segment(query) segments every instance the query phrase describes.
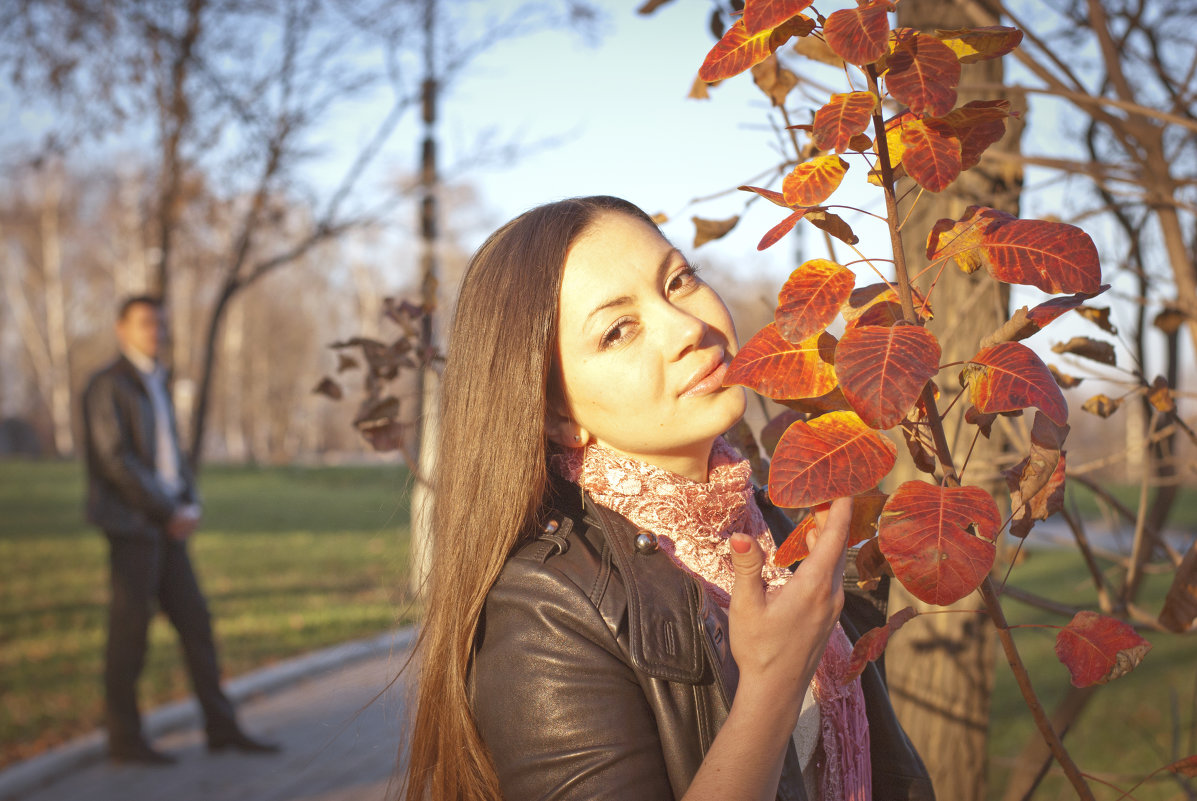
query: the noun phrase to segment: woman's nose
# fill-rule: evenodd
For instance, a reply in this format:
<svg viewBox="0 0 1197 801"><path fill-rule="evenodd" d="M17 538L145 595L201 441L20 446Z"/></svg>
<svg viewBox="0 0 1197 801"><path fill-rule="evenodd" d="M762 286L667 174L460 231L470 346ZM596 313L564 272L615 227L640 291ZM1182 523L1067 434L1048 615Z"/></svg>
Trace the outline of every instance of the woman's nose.
<svg viewBox="0 0 1197 801"><path fill-rule="evenodd" d="M708 324L700 318L684 310L672 305L668 305L669 315L668 339L672 358L677 359L687 354L690 350L700 347L709 329Z"/></svg>

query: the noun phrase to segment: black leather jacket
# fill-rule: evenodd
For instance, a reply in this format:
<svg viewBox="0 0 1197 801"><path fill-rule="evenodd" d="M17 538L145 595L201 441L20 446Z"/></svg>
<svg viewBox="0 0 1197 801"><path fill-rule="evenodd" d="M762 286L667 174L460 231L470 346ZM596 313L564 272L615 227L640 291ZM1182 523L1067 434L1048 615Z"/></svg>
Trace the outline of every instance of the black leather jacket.
<svg viewBox="0 0 1197 801"><path fill-rule="evenodd" d="M83 415L88 483L87 518L111 536L156 537L161 535L168 520L180 505L197 502L194 480L185 459L180 458L179 467L183 488L177 497L168 496L157 477L155 464L156 432L152 401L138 371L130 361L122 356L92 376L83 396Z"/></svg>
<svg viewBox="0 0 1197 801"><path fill-rule="evenodd" d="M619 799L623 801L658 801L683 796L728 713L739 674L729 651L726 613L661 550L636 547L637 528L618 514L582 498L576 485L558 485L546 532L517 550L507 562L486 603L472 663L474 711L478 727L496 765L503 795L509 801ZM862 677L870 728L874 799L878 801L932 801L934 796L926 770L894 716L879 671L871 664ZM778 793L781 801L806 801L795 752L790 746ZM858 636L853 614L880 615L869 603L848 597L842 621L851 638ZM772 526L783 526L781 512L764 501L761 508Z"/></svg>

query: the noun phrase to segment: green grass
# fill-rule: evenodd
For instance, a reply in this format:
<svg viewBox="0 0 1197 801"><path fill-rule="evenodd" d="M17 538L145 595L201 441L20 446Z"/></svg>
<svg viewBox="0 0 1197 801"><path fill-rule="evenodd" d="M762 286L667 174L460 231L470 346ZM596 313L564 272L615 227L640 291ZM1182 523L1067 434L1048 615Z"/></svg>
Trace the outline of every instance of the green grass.
<svg viewBox="0 0 1197 801"><path fill-rule="evenodd" d="M396 467L266 468L207 467L201 481L206 517L192 544L192 557L211 608L225 677L237 675L283 658L382 631L414 617L407 593L408 510L406 472ZM108 591L107 540L83 518L84 478L77 463L0 462L0 711L0 766L96 727L102 720L102 660ZM189 689L173 628L159 615L151 627L148 659L140 687L143 709L188 695Z"/></svg>
<svg viewBox="0 0 1197 801"><path fill-rule="evenodd" d="M1183 756L1193 752L1197 704L1197 637L1141 632L1154 646L1136 670L1098 689L1064 741L1081 770L1127 789L1148 774L1171 761L1174 731ZM1000 799L1011 763L1029 737L1038 736L999 647L996 687L992 703L990 734L990 799ZM1095 609L1095 593L1090 578L1076 551L1065 549L1033 550L1013 571L1010 583L1067 604ZM1054 655L1056 628L1025 628L1013 632L1041 701L1049 713L1064 696L1070 683L1067 671ZM1171 774L1160 775L1134 792L1138 801L1160 801L1187 798ZM1012 601L1004 603L1011 624L1064 624L1068 619ZM1138 599L1141 606L1154 612L1159 610L1170 581L1170 575L1158 573L1148 578ZM1057 768L1045 779L1035 798L1039 801L1075 798L1075 793ZM1112 801L1121 795L1095 782L1091 785L1098 799Z"/></svg>

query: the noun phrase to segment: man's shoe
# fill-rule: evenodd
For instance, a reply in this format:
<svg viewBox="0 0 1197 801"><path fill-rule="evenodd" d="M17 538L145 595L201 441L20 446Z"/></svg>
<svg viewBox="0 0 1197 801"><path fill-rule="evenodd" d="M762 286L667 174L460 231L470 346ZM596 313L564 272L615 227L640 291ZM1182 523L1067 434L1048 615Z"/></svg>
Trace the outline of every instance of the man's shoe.
<svg viewBox="0 0 1197 801"><path fill-rule="evenodd" d="M154 749L145 742L131 744L109 745L108 758L115 763L128 764L137 764L155 766L163 766L173 764L177 761L176 757Z"/></svg>
<svg viewBox="0 0 1197 801"><path fill-rule="evenodd" d="M239 730L234 732L212 735L208 736L207 747L210 752L215 752L227 749L233 749L250 754L272 754L280 751L280 746L274 743L270 743L254 739Z"/></svg>

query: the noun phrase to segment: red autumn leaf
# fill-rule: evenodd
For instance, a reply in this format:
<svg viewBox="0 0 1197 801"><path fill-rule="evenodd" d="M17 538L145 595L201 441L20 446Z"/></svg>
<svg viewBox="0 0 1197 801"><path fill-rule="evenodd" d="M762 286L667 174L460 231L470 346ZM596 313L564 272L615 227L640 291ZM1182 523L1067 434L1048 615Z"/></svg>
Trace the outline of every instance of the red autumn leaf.
<svg viewBox="0 0 1197 801"><path fill-rule="evenodd" d="M985 150L1005 135L1007 117L1012 116L1008 100L976 100L953 110L939 119L953 128L960 142L962 171L976 166Z"/></svg>
<svg viewBox="0 0 1197 801"><path fill-rule="evenodd" d="M1054 298L1038 305L1028 311L1027 316L1040 330L1057 318L1068 311L1078 308L1086 301L1107 290L1110 285L1106 284L1098 288L1096 292L1084 292L1062 297Z"/></svg>
<svg viewBox="0 0 1197 801"><path fill-rule="evenodd" d="M987 26L967 29L936 30L935 35L954 52L961 63L971 63L1000 57L1012 51L1021 43L1024 33L1016 28L1001 26Z"/></svg>
<svg viewBox="0 0 1197 801"><path fill-rule="evenodd" d="M789 207L784 198L783 193L758 187L743 185L738 187L739 190L753 192L775 204L784 208Z"/></svg>
<svg viewBox="0 0 1197 801"><path fill-rule="evenodd" d="M1096 249L1090 237L1077 226L1040 220L1020 220L1004 212L980 206L971 206L960 221L939 220L928 238L928 258L935 260L951 256L966 273L983 266L997 279L1009 283L1031 285L1050 293L1097 293L1100 289L1101 270Z"/></svg>
<svg viewBox="0 0 1197 801"><path fill-rule="evenodd" d="M919 614L914 607L907 607L892 615L884 626L876 627L866 632L858 639L853 648L846 673L841 678L842 685L849 683L861 674L868 662L874 661L881 656L890 639L904 624Z"/></svg>
<svg viewBox="0 0 1197 801"><path fill-rule="evenodd" d="M903 313L899 303L891 301L881 301L870 305L852 322L848 324L848 328L870 326L890 327L900 321L904 321Z"/></svg>
<svg viewBox="0 0 1197 801"><path fill-rule="evenodd" d="M805 508L844 496L856 494L877 485L893 466L896 460L896 448L892 442L864 424L853 411L830 412L809 422L798 421L791 425L779 443L770 466L769 494L774 503L785 508Z"/></svg>
<svg viewBox="0 0 1197 801"><path fill-rule="evenodd" d="M749 35L754 35L776 27L798 14L810 6L813 0L756 0L745 4L743 18L746 30Z"/></svg>
<svg viewBox="0 0 1197 801"><path fill-rule="evenodd" d="M863 589L872 590L878 587L883 576L892 576L893 573L880 550L877 539L875 536L861 545L857 552L855 563L858 577L857 586Z"/></svg>
<svg viewBox="0 0 1197 801"><path fill-rule="evenodd" d="M758 251L762 251L773 245L791 231L797 223L806 213L808 209L799 209L789 215L779 223L766 232L757 246Z"/></svg>
<svg viewBox="0 0 1197 801"><path fill-rule="evenodd" d="M1125 622L1086 610L1077 613L1070 622L1058 634L1055 649L1057 658L1068 668L1073 686L1084 687L1107 683L1128 673L1137 666L1152 647L1150 643L1135 632L1134 628Z"/></svg>
<svg viewBox="0 0 1197 801"><path fill-rule="evenodd" d="M941 121L928 119L914 121L901 127L901 140L904 147L902 161L908 175L928 191L939 192L951 184L960 174L962 166L961 157L961 143L953 127Z"/></svg>
<svg viewBox="0 0 1197 801"><path fill-rule="evenodd" d="M788 205L802 207L817 206L825 200L839 187L849 165L836 154L826 154L812 159L796 166L792 172L783 179L783 195Z"/></svg>
<svg viewBox="0 0 1197 801"><path fill-rule="evenodd" d="M849 63L861 66L875 62L888 51L890 29L887 12L893 7L888 0L875 0L853 8L835 11L827 17L823 30L825 41L834 53Z"/></svg>
<svg viewBox="0 0 1197 801"><path fill-rule="evenodd" d="M933 36L908 29L898 31L894 49L887 58L886 86L893 98L906 105L914 115L945 116L955 107L957 98L956 87L959 82L961 69L959 61L951 49Z"/></svg>
<svg viewBox="0 0 1197 801"><path fill-rule="evenodd" d="M776 27L752 35L747 32L744 19L740 19L730 28L709 52L699 70L699 78L709 83L729 78L744 71L761 62L793 36L805 36L814 28L814 20L799 15Z"/></svg>
<svg viewBox="0 0 1197 801"><path fill-rule="evenodd" d="M875 537L878 518L888 496L878 489L874 488L854 496L849 528L848 548ZM816 517L812 514L804 518L787 537L775 553L774 562L780 566L789 566L809 555L807 543L807 535L816 529ZM829 504L820 504L814 511L823 511L829 508Z"/></svg>
<svg viewBox="0 0 1197 801"><path fill-rule="evenodd" d="M840 311L847 323L859 325L865 324L861 318L869 309L880 304L896 304L898 309L897 314L901 320L901 307L897 289L886 283L877 283L855 289L851 294L846 305ZM931 319L933 315L927 301L912 287L912 298L916 312L923 321Z"/></svg>
<svg viewBox="0 0 1197 801"><path fill-rule="evenodd" d="M897 424L913 406L927 381L938 372L941 349L933 334L923 327L910 325L896 325L891 327L873 326L856 326L847 330L837 346L835 358L835 371L843 392L853 408L867 424L876 429L887 429Z"/></svg>
<svg viewBox="0 0 1197 801"><path fill-rule="evenodd" d="M879 523L879 544L896 577L914 596L927 603L948 605L966 596L979 586L992 567L996 551L993 541L1001 525L1001 516L991 496L979 487L942 487L916 480L903 483L887 502Z"/></svg>
<svg viewBox="0 0 1197 801"><path fill-rule="evenodd" d="M734 357L724 382L725 386L742 385L770 398L782 399L818 397L831 391L836 385L833 363L836 339L828 333L817 334L799 343L790 343L782 337L775 324L769 324L752 338Z"/></svg>
<svg viewBox="0 0 1197 801"><path fill-rule="evenodd" d="M865 131L871 122L877 99L869 92L856 92L832 94L829 102L816 111L812 131L812 140L819 149L843 153L850 148L853 137Z"/></svg>
<svg viewBox="0 0 1197 801"><path fill-rule="evenodd" d="M1004 342L982 349L970 359L964 370L964 377L969 387L971 402L983 413L1016 411L1035 405L1053 421L1062 427L1067 421L1067 406L1060 389L1046 366L1032 350L1017 342Z"/></svg>
<svg viewBox="0 0 1197 801"><path fill-rule="evenodd" d="M777 328L784 338L791 342L799 342L823 330L833 321L841 306L848 298L854 286L855 276L851 271L836 263L825 259L811 259L794 270L779 293L775 317Z"/></svg>
<svg viewBox="0 0 1197 801"><path fill-rule="evenodd" d="M1197 778L1197 753L1168 765L1165 769L1183 776L1190 778Z"/></svg>
<svg viewBox="0 0 1197 801"><path fill-rule="evenodd" d="M816 417L834 411L846 411L852 409L838 385L833 389L824 395L813 398L795 399L773 399L778 403L790 409L803 415L805 419L811 417Z"/></svg>

